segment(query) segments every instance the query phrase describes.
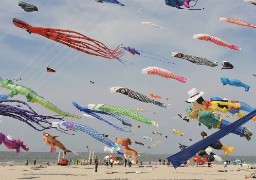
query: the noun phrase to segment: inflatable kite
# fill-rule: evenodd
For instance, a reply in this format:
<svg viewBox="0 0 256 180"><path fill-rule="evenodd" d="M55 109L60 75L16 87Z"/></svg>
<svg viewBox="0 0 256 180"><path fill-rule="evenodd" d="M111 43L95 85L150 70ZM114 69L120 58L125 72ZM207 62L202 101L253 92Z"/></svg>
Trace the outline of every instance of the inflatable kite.
<svg viewBox="0 0 256 180"><path fill-rule="evenodd" d="M14 96L20 94L25 96L28 102L35 102L52 111L59 115L73 118L77 118L79 119L80 117L73 115L72 115L61 110L56 106L50 102L46 100L42 97L40 96L34 91L26 87L21 85L13 84L12 80L6 79L8 80L3 80L0 76L0 87L11 90L10 94L9 92L9 97L13 97Z"/></svg>
<svg viewBox="0 0 256 180"><path fill-rule="evenodd" d="M24 11L29 12L38 11L38 8L35 6L31 4L30 4L20 1L18 4Z"/></svg>
<svg viewBox="0 0 256 180"><path fill-rule="evenodd" d="M131 127L132 125L126 120L124 118L117 115L111 113L105 112L94 110L84 107L81 106L74 102L71 103L79 110L83 112L84 112L90 116L100 120L110 125L116 129L120 131L127 132L131 132L131 130L126 130L122 128L115 125L114 124L98 115L97 114L109 115L122 122L123 125Z"/></svg>
<svg viewBox="0 0 256 180"><path fill-rule="evenodd" d="M148 125L157 126L158 128L158 123L155 122L127 108L125 108L114 106L102 104L88 104L88 108L94 110L101 111L118 115L122 116L126 116L131 118L137 121L144 123Z"/></svg>
<svg viewBox="0 0 256 180"><path fill-rule="evenodd" d="M106 137L101 133L100 133L89 127L85 125L72 122L64 121L60 122L52 122L52 127L54 127L58 129L66 130L77 131L81 131L86 133L92 137L93 138L99 141L116 150L120 150L120 148L112 141Z"/></svg>
<svg viewBox="0 0 256 180"><path fill-rule="evenodd" d="M95 0L96 2L101 3L110 3L117 4L121 6L125 6L125 5L121 3L116 0Z"/></svg>
<svg viewBox="0 0 256 180"><path fill-rule="evenodd" d="M153 98L160 99L161 99L163 98L159 95L152 93L150 93L149 96ZM168 98L167 96L165 99L166 101L170 99Z"/></svg>
<svg viewBox="0 0 256 180"><path fill-rule="evenodd" d="M223 160L220 156L215 154L215 153L212 152L213 149L210 147L208 147L204 149L199 151L198 154L196 154L193 158L193 160L201 165L202 164L208 163L208 167L210 166L209 162L217 161L219 163L223 161Z"/></svg>
<svg viewBox="0 0 256 180"><path fill-rule="evenodd" d="M233 146L225 146L219 141L221 140L218 140L209 145L211 147L217 150L223 150L226 157L227 156L228 156L229 151L230 152L233 153L235 149ZM203 131L202 130L201 135L203 139L208 137L207 133Z"/></svg>
<svg viewBox="0 0 256 180"><path fill-rule="evenodd" d="M116 59L120 60L119 58L121 57L123 53L119 45L116 49L112 50L110 49L102 43L98 41L88 37L80 33L74 31L68 30L57 29L40 27L32 26L27 23L16 18L14 18L13 21L14 25L18 27L26 30L29 34L34 33L42 36L57 42L60 43L77 50L90 55L97 56L109 59Z"/></svg>
<svg viewBox="0 0 256 180"><path fill-rule="evenodd" d="M164 57L160 55L145 51L141 50L138 50L134 48L127 46L129 47L121 47L125 50L129 52L133 55L140 55L140 56L154 60L160 61L162 62L175 64L175 63ZM145 53L146 55L143 54Z"/></svg>
<svg viewBox="0 0 256 180"><path fill-rule="evenodd" d="M153 141L153 139L147 136L143 136L144 139L150 139L148 140Z"/></svg>
<svg viewBox="0 0 256 180"><path fill-rule="evenodd" d="M46 132L43 133L44 140L44 144L45 144L51 147L50 152L52 152L52 153L56 152L56 148L58 148L62 150L63 150L64 154L66 154L68 152L73 152L67 149L66 148L61 142L56 139L59 136L53 136Z"/></svg>
<svg viewBox="0 0 256 180"><path fill-rule="evenodd" d="M190 5L189 4L191 0L165 0L165 4L169 6L175 7L179 9L182 7L180 6L185 6L186 8L190 8Z"/></svg>
<svg viewBox="0 0 256 180"><path fill-rule="evenodd" d="M223 21L238 25L245 26L249 27L256 28L256 25L246 22L245 21L233 18L219 18L219 21Z"/></svg>
<svg viewBox="0 0 256 180"><path fill-rule="evenodd" d="M200 57L189 55L182 53L176 52L172 52L172 56L175 57L183 59L188 60L188 61L198 65L204 65L212 67L218 66L218 62L216 61L211 61L205 58L201 57Z"/></svg>
<svg viewBox="0 0 256 180"><path fill-rule="evenodd" d="M185 83L187 80L187 78L176 75L169 71L158 67L149 67L142 69L142 72L143 74L156 75L166 78L171 78L183 83Z"/></svg>
<svg viewBox="0 0 256 180"><path fill-rule="evenodd" d="M47 70L46 68L47 72L56 72L56 70L48 66L47 65Z"/></svg>
<svg viewBox="0 0 256 180"><path fill-rule="evenodd" d="M227 85L239 87L243 87L247 93L248 90L249 92L250 86L244 83L239 80L235 79L230 79L225 77L221 77L220 80L223 85Z"/></svg>
<svg viewBox="0 0 256 180"><path fill-rule="evenodd" d="M241 48L237 46L230 44L224 41L223 40L213 36L206 34L196 34L192 37L195 39L201 40L208 41L220 46L227 47L233 50L241 50Z"/></svg>
<svg viewBox="0 0 256 180"><path fill-rule="evenodd" d="M180 143L178 143L178 145L181 151L182 150L183 150L187 148L189 146L183 145Z"/></svg>
<svg viewBox="0 0 256 180"><path fill-rule="evenodd" d="M254 5L256 5L256 0L244 0L244 1Z"/></svg>
<svg viewBox="0 0 256 180"><path fill-rule="evenodd" d="M29 151L29 148L19 139L15 139L8 135L7 136L1 132L0 133L0 144L2 144L2 143L9 149L16 149L16 153L19 153L21 148L25 150L25 151Z"/></svg>
<svg viewBox="0 0 256 180"><path fill-rule="evenodd" d="M0 94L0 101L3 101L8 99L9 97L9 95L7 94Z"/></svg>
<svg viewBox="0 0 256 180"><path fill-rule="evenodd" d="M151 22L140 22L144 25L150 26L161 29L167 29Z"/></svg>
<svg viewBox="0 0 256 180"><path fill-rule="evenodd" d="M183 120L187 122L189 122L189 119L185 116L184 116L180 113L178 113L178 116Z"/></svg>
<svg viewBox="0 0 256 180"><path fill-rule="evenodd" d="M167 106L166 104L158 101L156 101L152 99L151 99L145 95L140 93L127 88L116 86L110 88L110 92L116 92L126 95L131 98L138 100L142 102L149 103L160 106L161 107L162 107L166 108Z"/></svg>
<svg viewBox="0 0 256 180"><path fill-rule="evenodd" d="M233 69L234 67L231 63L227 61L223 61L222 66L224 66L220 69Z"/></svg>
<svg viewBox="0 0 256 180"><path fill-rule="evenodd" d="M184 133L176 129L173 129L173 133L177 135L182 136L184 135Z"/></svg>
<svg viewBox="0 0 256 180"><path fill-rule="evenodd" d="M205 148L214 142L222 138L230 133L235 129L241 126L247 122L256 115L256 110L254 110L242 118L236 121L220 130L216 132L204 139L179 152L167 158L169 162L171 162L174 167L175 168L179 167L181 164L186 162L196 154L196 153Z"/></svg>
<svg viewBox="0 0 256 180"><path fill-rule="evenodd" d="M135 140L135 144L138 144L144 146L144 143L136 141Z"/></svg>
<svg viewBox="0 0 256 180"><path fill-rule="evenodd" d="M137 107L139 108L135 109L139 112L145 112L147 110L145 109Z"/></svg>
<svg viewBox="0 0 256 180"><path fill-rule="evenodd" d="M38 131L42 131L47 129L51 129L51 123L48 121L52 119L57 120L62 120L62 118L54 116L48 116L40 115L33 110L27 103L17 100L3 100L5 101L0 101L0 115L5 116L7 116L18 120L27 124L34 129ZM18 103L18 106L16 106L5 104L6 103L14 103L17 105ZM26 110L23 106L27 107L27 109Z"/></svg>
<svg viewBox="0 0 256 180"><path fill-rule="evenodd" d="M162 136L162 133L154 131L152 131L152 134Z"/></svg>

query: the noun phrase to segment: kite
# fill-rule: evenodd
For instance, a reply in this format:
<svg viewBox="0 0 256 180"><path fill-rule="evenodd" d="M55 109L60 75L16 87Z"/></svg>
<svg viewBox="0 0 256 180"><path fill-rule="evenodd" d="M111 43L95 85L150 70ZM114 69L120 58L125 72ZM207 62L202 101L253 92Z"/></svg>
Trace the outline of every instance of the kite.
<svg viewBox="0 0 256 180"><path fill-rule="evenodd" d="M183 145L180 143L178 143L180 150L183 150L187 148L189 146Z"/></svg>
<svg viewBox="0 0 256 180"><path fill-rule="evenodd" d="M150 26L161 29L167 29L151 22L140 22L144 25Z"/></svg>
<svg viewBox="0 0 256 180"><path fill-rule="evenodd" d="M105 3L103 2L110 3L117 4L121 6L125 6L125 5L121 3L116 0L94 0L99 3Z"/></svg>
<svg viewBox="0 0 256 180"><path fill-rule="evenodd" d="M180 113L178 113L178 116L183 120L187 122L189 122L189 119L185 116L184 116Z"/></svg>
<svg viewBox="0 0 256 180"><path fill-rule="evenodd" d="M143 74L156 75L166 78L171 78L183 83L185 83L187 80L187 78L176 75L169 71L158 67L149 67L142 69L142 72Z"/></svg>
<svg viewBox="0 0 256 180"><path fill-rule="evenodd" d="M256 0L244 0L244 1L254 5L256 5Z"/></svg>
<svg viewBox="0 0 256 180"><path fill-rule="evenodd" d="M182 53L176 52L172 52L171 56L172 55L174 57L183 59L188 60L188 61L198 65L204 65L212 67L218 66L218 62L216 61L211 61L205 58L201 57L200 57L189 55Z"/></svg>
<svg viewBox="0 0 256 180"><path fill-rule="evenodd" d="M137 107L139 108L135 109L139 112L145 112L147 110L145 109Z"/></svg>
<svg viewBox="0 0 256 180"><path fill-rule="evenodd" d="M42 131L47 129L51 129L51 124L48 120L52 119L57 120L62 120L63 118L51 116L48 116L40 115L33 110L27 103L17 100L3 100L5 101L0 101L0 115L5 116L7 116L18 120L27 124L34 129L38 131ZM20 105L20 107L4 104L5 103L15 103ZM23 109L22 106L23 105L27 107L27 109Z"/></svg>
<svg viewBox="0 0 256 180"><path fill-rule="evenodd" d="M56 139L59 136L53 136L50 134L46 132L43 133L44 140L44 144L45 144L51 147L50 152L52 153L56 152L56 147L62 150L63 150L64 154L66 154L68 152L73 152L67 149L66 148L61 142Z"/></svg>
<svg viewBox="0 0 256 180"><path fill-rule="evenodd" d="M159 55L149 52L141 50L138 50L134 48L127 46L129 47L121 47L125 50L129 52L133 55L139 55L143 57L148 58L155 60L162 61L162 62L175 64L175 63L164 57L160 55ZM146 54L148 55L144 55L144 53ZM149 55L151 56L148 56Z"/></svg>
<svg viewBox="0 0 256 180"><path fill-rule="evenodd" d="M193 6L189 6L191 5L189 3L194 0L169 0L165 0L165 4L172 7L176 7L178 9L185 9L181 6L183 6L189 10L203 10L201 9L192 9L191 7L195 7L198 1L199 0L195 0L196 1L194 5Z"/></svg>
<svg viewBox="0 0 256 180"><path fill-rule="evenodd" d="M156 132L157 131L152 131L152 134L162 136L162 133Z"/></svg>
<svg viewBox="0 0 256 180"><path fill-rule="evenodd" d="M196 34L192 37L195 39L201 40L208 41L220 46L227 47L233 50L241 50L241 48L239 47L226 42L221 39L218 38L207 34Z"/></svg>
<svg viewBox="0 0 256 180"><path fill-rule="evenodd" d="M249 92L250 86L244 83L237 79L230 79L225 77L221 77L220 80L223 85L229 85L239 87L243 87L247 93L248 90Z"/></svg>
<svg viewBox="0 0 256 180"><path fill-rule="evenodd" d="M61 110L56 106L42 97L40 96L34 91L26 87L21 85L13 84L13 81L8 79L7 80L3 80L0 76L0 87L5 88L11 90L10 94L9 92L9 97L12 97L18 94L21 94L25 96L28 102L34 102L38 103L44 107L54 112L59 115L68 117L80 119L82 117L75 116L77 115L72 115Z"/></svg>
<svg viewBox="0 0 256 180"><path fill-rule="evenodd" d="M177 135L182 136L184 135L184 133L176 129L173 129L173 133Z"/></svg>
<svg viewBox="0 0 256 180"><path fill-rule="evenodd" d="M25 151L29 151L29 148L19 139L15 139L8 135L7 136L1 132L0 133L0 144L2 144L2 143L9 149L16 149L16 153L19 153L21 148L25 150Z"/></svg>
<svg viewBox="0 0 256 180"><path fill-rule="evenodd" d="M219 156L212 152L213 149L210 147L205 148L207 149L201 150L197 153L199 154L196 154L193 158L194 161L200 163L198 164L203 164L207 162L207 163L215 161L215 160L220 163L221 162L224 160ZM208 168L210 165L211 164L208 164Z"/></svg>
<svg viewBox="0 0 256 180"><path fill-rule="evenodd" d="M148 140L153 141L153 139L147 136L143 136L144 139L150 139Z"/></svg>
<svg viewBox="0 0 256 180"><path fill-rule="evenodd" d="M133 119L146 124L158 127L158 123L155 122L133 111L127 108L125 108L114 106L102 104L88 104L88 108L94 110L101 111L118 115L123 116L127 116Z"/></svg>
<svg viewBox="0 0 256 180"><path fill-rule="evenodd" d="M245 21L233 18L219 18L219 21L223 21L238 25L245 26L249 27L256 28L256 25L246 22Z"/></svg>
<svg viewBox="0 0 256 180"><path fill-rule="evenodd" d="M5 94L0 94L0 101L3 101L8 99L9 97L9 95Z"/></svg>
<svg viewBox="0 0 256 180"><path fill-rule="evenodd" d="M217 150L223 150L226 157L227 155L228 157L228 152L229 152L233 153L235 149L232 145L231 147L229 146L225 146L219 141L221 140L216 140L216 141L209 145L211 147ZM203 131L202 130L201 135L203 139L208 137L207 133Z"/></svg>
<svg viewBox="0 0 256 180"><path fill-rule="evenodd" d="M166 104L158 101L156 101L152 99L151 99L145 95L140 93L127 88L116 86L110 88L110 92L116 92L126 95L131 98L138 100L142 102L149 103L160 106L161 107L162 107L166 108L167 106Z"/></svg>
<svg viewBox="0 0 256 180"><path fill-rule="evenodd" d="M84 112L90 116L98 119L110 125L116 129L120 131L127 132L131 132L131 130L126 130L115 125L114 124L98 115L96 114L102 114L111 116L122 122L123 125L129 126L131 127L132 125L123 118L117 115L106 112L99 111L90 109L85 107L83 107L79 105L75 102L72 102L73 105L79 110L83 112Z"/></svg>
<svg viewBox="0 0 256 180"><path fill-rule="evenodd" d="M152 93L150 93L149 96L153 98L160 99L161 99L163 98L159 95ZM168 96L167 98L166 96L165 100L169 100Z"/></svg>
<svg viewBox="0 0 256 180"><path fill-rule="evenodd" d="M162 141L160 140L158 141L151 146L156 147L157 145L162 143Z"/></svg>
<svg viewBox="0 0 256 180"><path fill-rule="evenodd" d="M140 145L144 146L144 143L136 141L135 142L135 143Z"/></svg>
<svg viewBox="0 0 256 180"><path fill-rule="evenodd" d="M16 18L14 18L13 21L14 25L18 27L26 30L29 34L34 33L63 44L69 47L90 55L97 56L109 59L116 59L121 60L119 59L123 54L123 50L122 52L120 46L113 50L110 49L102 43L98 41L88 37L80 33L73 31L69 30L57 29L40 27L32 26L27 23Z"/></svg>
<svg viewBox="0 0 256 180"><path fill-rule="evenodd" d="M198 152L203 149L205 148L214 142L222 138L230 133L236 129L236 128L241 126L247 122L256 115L256 109L245 116L243 118L239 119L231 124L216 132L204 139L179 152L167 158L169 162L171 162L175 168L179 167L181 164L186 162Z"/></svg>
<svg viewBox="0 0 256 180"><path fill-rule="evenodd" d="M63 130L80 131L84 132L91 136L93 138L99 141L116 150L120 150L120 148L112 141L106 137L101 133L100 133L89 127L85 125L76 123L74 122L63 121L61 122L52 122L52 127L58 128Z"/></svg>
<svg viewBox="0 0 256 180"><path fill-rule="evenodd" d="M220 69L233 69L234 67L231 63L227 61L223 61L222 66L224 66Z"/></svg>
<svg viewBox="0 0 256 180"><path fill-rule="evenodd" d="M38 11L38 8L35 6L31 4L29 4L25 2L20 1L18 4L18 6L19 6L23 9L25 10L23 11L29 12Z"/></svg>
<svg viewBox="0 0 256 180"><path fill-rule="evenodd" d="M47 70L46 68L47 72L56 72L56 70L48 66L47 65Z"/></svg>

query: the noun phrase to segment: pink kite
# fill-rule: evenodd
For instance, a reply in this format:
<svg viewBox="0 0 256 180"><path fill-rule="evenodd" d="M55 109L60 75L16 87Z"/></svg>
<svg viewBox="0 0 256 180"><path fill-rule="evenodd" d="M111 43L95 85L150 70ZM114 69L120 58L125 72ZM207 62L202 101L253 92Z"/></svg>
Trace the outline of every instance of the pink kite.
<svg viewBox="0 0 256 180"><path fill-rule="evenodd" d="M175 79L183 83L185 83L187 79L187 78L176 75L169 71L158 67L149 67L142 69L142 73L145 74L154 75L158 75L165 78L170 78Z"/></svg>
<svg viewBox="0 0 256 180"><path fill-rule="evenodd" d="M241 48L237 46L230 44L224 41L223 40L213 36L206 34L196 34L192 37L195 39L203 40L208 41L209 41L218 45L221 46L227 47L234 50L241 50Z"/></svg>
<svg viewBox="0 0 256 180"><path fill-rule="evenodd" d="M245 21L233 18L219 18L219 21L223 21L228 22L230 23L239 25L244 26L255 28L256 28L256 25L246 22Z"/></svg>

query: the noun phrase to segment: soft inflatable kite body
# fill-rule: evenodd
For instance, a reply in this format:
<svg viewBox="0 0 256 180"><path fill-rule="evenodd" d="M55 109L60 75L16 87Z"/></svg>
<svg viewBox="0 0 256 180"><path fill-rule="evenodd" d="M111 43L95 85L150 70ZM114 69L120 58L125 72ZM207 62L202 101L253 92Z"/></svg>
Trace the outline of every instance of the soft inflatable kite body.
<svg viewBox="0 0 256 180"><path fill-rule="evenodd" d="M256 0L244 0L244 1L254 5L256 5Z"/></svg>
<svg viewBox="0 0 256 180"><path fill-rule="evenodd" d="M105 112L109 113L118 114L116 115L126 116L143 123L154 126L158 126L159 125L155 122L133 111L127 108L123 108L115 106L108 105L102 104L88 104L88 108L91 109Z"/></svg>
<svg viewBox="0 0 256 180"><path fill-rule="evenodd" d="M110 3L117 4L121 6L125 6L125 5L116 0L95 0L96 2L101 3Z"/></svg>
<svg viewBox="0 0 256 180"><path fill-rule="evenodd" d="M169 71L158 67L149 67L142 69L142 72L143 74L156 75L166 78L171 78L183 83L185 83L187 80L187 78L176 75Z"/></svg>
<svg viewBox="0 0 256 180"><path fill-rule="evenodd" d="M182 53L176 52L172 52L172 56L175 57L183 59L188 60L188 61L198 65L204 65L212 67L218 66L218 62L217 61L213 61L215 62L209 60L205 58L189 55Z"/></svg>
<svg viewBox="0 0 256 180"><path fill-rule="evenodd" d="M222 66L223 66L222 69L233 69L234 67L231 63L227 61L223 61Z"/></svg>
<svg viewBox="0 0 256 180"><path fill-rule="evenodd" d="M113 50L108 48L107 46L100 42L75 31L58 29L39 27L32 26L27 23L16 18L14 18L13 21L14 25L25 30L30 33L34 33L42 36L72 48L87 54L95 56L98 56L109 59L119 59L123 54L123 52L119 46L115 49Z"/></svg>
<svg viewBox="0 0 256 180"><path fill-rule="evenodd" d="M247 93L248 90L249 92L250 86L244 83L237 79L230 79L225 77L221 77L220 80L223 85L229 85L239 87L243 87Z"/></svg>
<svg viewBox="0 0 256 180"><path fill-rule="evenodd" d="M165 3L166 5L178 8L182 6L185 6L186 8L190 8L190 5L189 4L191 0L165 0Z"/></svg>
<svg viewBox="0 0 256 180"><path fill-rule="evenodd" d="M17 4L23 9L25 10L23 11L29 12L38 11L38 9L35 5L29 4L21 1Z"/></svg>
<svg viewBox="0 0 256 180"><path fill-rule="evenodd" d="M219 21L223 21L238 25L245 26L249 27L256 28L256 25L246 22L245 21L233 18L219 18Z"/></svg>
<svg viewBox="0 0 256 180"><path fill-rule="evenodd" d="M211 42L217 45L229 48L233 50L241 50L241 48L239 47L226 42L219 38L206 34L196 34L192 37L195 39L207 41Z"/></svg>
<svg viewBox="0 0 256 180"><path fill-rule="evenodd" d="M52 111L59 115L69 117L76 118L80 118L80 117L73 115L72 115L61 110L56 106L42 97L40 96L34 91L24 86L13 84L14 83L10 80L3 80L1 77L0 79L0 87L5 88L11 90L10 94L9 92L9 97L12 97L18 94L24 95L26 98L28 102L35 102Z"/></svg>
<svg viewBox="0 0 256 180"><path fill-rule="evenodd" d="M142 102L149 103L160 106L161 107L165 107L166 109L167 105L166 104L158 101L156 101L152 99L151 99L145 95L140 93L127 88L116 86L110 88L110 92L116 92L129 96L131 98L138 100Z"/></svg>
<svg viewBox="0 0 256 180"><path fill-rule="evenodd" d="M7 136L1 132L0 133L0 144L2 144L2 143L9 149L16 149L16 153L19 153L21 148L25 150L26 151L30 150L29 149L20 139L15 139L8 135Z"/></svg>

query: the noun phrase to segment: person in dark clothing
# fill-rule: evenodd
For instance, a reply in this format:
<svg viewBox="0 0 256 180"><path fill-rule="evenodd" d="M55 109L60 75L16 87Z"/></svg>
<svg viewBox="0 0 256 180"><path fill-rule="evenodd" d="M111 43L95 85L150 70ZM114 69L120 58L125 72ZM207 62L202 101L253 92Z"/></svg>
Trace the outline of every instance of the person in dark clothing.
<svg viewBox="0 0 256 180"><path fill-rule="evenodd" d="M127 163L127 159L125 157L125 161L124 164L126 168Z"/></svg>
<svg viewBox="0 0 256 180"><path fill-rule="evenodd" d="M36 165L36 158L34 161L34 165Z"/></svg>
<svg viewBox="0 0 256 180"><path fill-rule="evenodd" d="M99 161L96 155L95 157L95 161L94 159L95 167L95 172L97 172Z"/></svg>
<svg viewBox="0 0 256 180"><path fill-rule="evenodd" d="M27 160L25 165L28 165L28 160Z"/></svg>

